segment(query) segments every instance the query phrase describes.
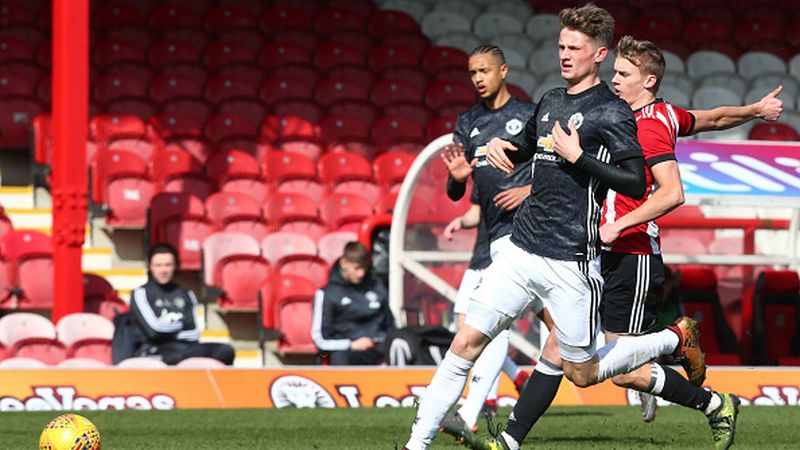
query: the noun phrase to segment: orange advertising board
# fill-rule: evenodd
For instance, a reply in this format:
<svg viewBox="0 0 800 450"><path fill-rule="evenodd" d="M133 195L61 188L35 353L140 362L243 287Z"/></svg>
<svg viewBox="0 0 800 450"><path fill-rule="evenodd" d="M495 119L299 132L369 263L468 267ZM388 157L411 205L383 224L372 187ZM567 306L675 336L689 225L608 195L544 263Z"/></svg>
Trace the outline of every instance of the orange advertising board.
<svg viewBox="0 0 800 450"><path fill-rule="evenodd" d="M433 368L323 368L290 367L277 369L252 369L190 370L179 369L137 370L108 369L97 370L0 370L0 411L43 410L219 408L322 407L389 407L412 406L417 395L421 394L433 374ZM746 403L762 405L797 405L800 401L800 368L710 368L706 385L720 391L737 393ZM554 405L621 405L637 403L639 397L606 382L588 389L580 389L564 380L554 401ZM500 405L512 405L518 397L512 383L505 376L500 385Z"/></svg>

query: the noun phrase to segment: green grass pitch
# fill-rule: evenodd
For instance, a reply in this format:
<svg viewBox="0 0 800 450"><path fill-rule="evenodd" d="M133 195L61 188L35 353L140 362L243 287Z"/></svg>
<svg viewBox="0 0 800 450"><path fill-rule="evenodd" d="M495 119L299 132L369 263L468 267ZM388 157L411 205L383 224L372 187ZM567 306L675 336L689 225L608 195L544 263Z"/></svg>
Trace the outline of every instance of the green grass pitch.
<svg viewBox="0 0 800 450"><path fill-rule="evenodd" d="M259 449L301 450L305 449L362 450L373 449L390 450L404 445L415 410L404 408L400 409L266 410L205 410L80 412L99 427L104 449ZM533 449L692 449L712 448L709 428L700 413L671 406L660 409L656 421L649 425L641 421L639 407L552 407L537 425L523 447ZM800 407L742 407L734 449L800 449ZM0 422L4 431L0 448L37 448L39 435L44 425L59 414L55 412L3 413ZM461 448L449 436L441 435L434 441L433 449ZM501 417L507 417L508 409L501 410ZM481 429L487 428L482 420Z"/></svg>

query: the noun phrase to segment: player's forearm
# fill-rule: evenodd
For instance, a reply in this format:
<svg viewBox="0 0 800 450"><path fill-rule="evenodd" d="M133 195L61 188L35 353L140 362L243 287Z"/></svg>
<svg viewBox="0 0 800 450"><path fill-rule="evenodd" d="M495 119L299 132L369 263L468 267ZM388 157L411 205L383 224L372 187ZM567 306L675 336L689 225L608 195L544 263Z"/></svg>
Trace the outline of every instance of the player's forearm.
<svg viewBox="0 0 800 450"><path fill-rule="evenodd" d="M708 110L691 111L695 118L694 132L722 130L737 126L759 117L759 111L756 103L744 106L723 106Z"/></svg>
<svg viewBox="0 0 800 450"><path fill-rule="evenodd" d="M666 189L660 188L655 191L650 198L637 208L617 220L615 223L620 232L647 222L660 218L684 203L685 200L682 187L678 186L676 188Z"/></svg>
<svg viewBox="0 0 800 450"><path fill-rule="evenodd" d="M462 215L460 220L462 229L469 229L477 227L480 221L481 213L480 206L473 204L467 212Z"/></svg>
<svg viewBox="0 0 800 450"><path fill-rule="evenodd" d="M635 199L641 199L645 193L646 185L646 179L644 165L644 161L642 157L631 158L621 161L619 166L615 166L610 164L605 163L583 152L575 162L575 166L597 178L600 182L609 188L619 193Z"/></svg>
<svg viewBox="0 0 800 450"><path fill-rule="evenodd" d="M459 182L455 180L452 176L448 176L447 183L447 194L450 199L454 201L460 200L464 195L466 191L466 182Z"/></svg>

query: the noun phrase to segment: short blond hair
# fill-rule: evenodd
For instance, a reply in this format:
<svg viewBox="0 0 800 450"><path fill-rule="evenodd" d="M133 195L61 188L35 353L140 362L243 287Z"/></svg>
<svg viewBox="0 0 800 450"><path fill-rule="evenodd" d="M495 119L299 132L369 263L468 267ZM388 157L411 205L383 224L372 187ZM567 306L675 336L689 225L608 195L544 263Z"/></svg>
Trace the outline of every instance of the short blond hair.
<svg viewBox="0 0 800 450"><path fill-rule="evenodd" d="M646 40L638 40L627 34L621 38L615 50L617 57L621 57L629 61L641 71L644 75L654 75L657 80L654 88L657 91L665 72L666 63L662 52L653 42Z"/></svg>
<svg viewBox="0 0 800 450"><path fill-rule="evenodd" d="M613 37L615 27L615 23L614 19L610 13L604 9L597 6L592 3L588 3L582 7L566 8L560 11L559 16L560 24L561 28L566 28L580 32L586 35L602 46L610 47Z"/></svg>

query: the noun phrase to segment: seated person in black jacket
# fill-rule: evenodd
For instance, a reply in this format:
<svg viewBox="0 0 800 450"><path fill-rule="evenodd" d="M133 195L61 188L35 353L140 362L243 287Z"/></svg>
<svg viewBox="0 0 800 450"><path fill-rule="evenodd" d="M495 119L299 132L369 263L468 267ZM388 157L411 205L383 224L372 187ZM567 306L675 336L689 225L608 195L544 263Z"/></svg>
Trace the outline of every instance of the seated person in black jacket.
<svg viewBox="0 0 800 450"><path fill-rule="evenodd" d="M208 357L216 359L228 365L232 365L234 358L234 350L230 345L219 343L199 343L200 329L197 316L198 302L193 292L175 284L174 279L179 263L177 251L169 244L157 244L150 251L148 257L148 282L133 291L130 305L133 316L147 338L136 351L137 356L159 356L166 364L173 365L188 357Z"/></svg>
<svg viewBox="0 0 800 450"><path fill-rule="evenodd" d="M325 287L317 291L314 303L314 314L312 328L312 337L319 350L330 355L330 364L335 365L376 365L384 362L383 342L391 330L395 329L395 322L388 303L388 295L385 285L370 271L371 263L369 252L363 245L357 242L351 242L345 245L343 256L332 267L328 283Z"/></svg>

